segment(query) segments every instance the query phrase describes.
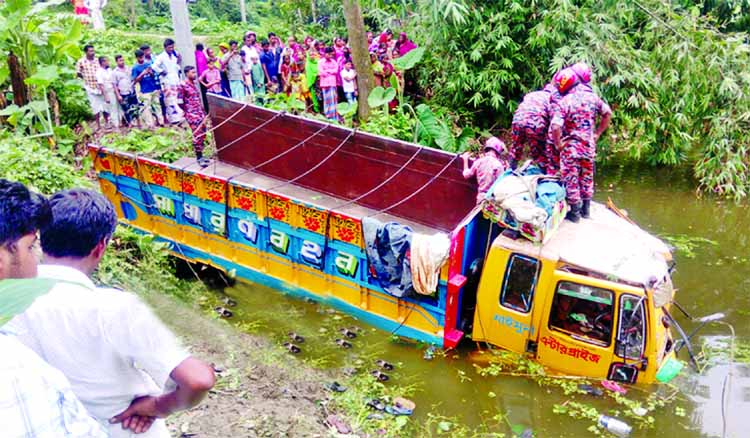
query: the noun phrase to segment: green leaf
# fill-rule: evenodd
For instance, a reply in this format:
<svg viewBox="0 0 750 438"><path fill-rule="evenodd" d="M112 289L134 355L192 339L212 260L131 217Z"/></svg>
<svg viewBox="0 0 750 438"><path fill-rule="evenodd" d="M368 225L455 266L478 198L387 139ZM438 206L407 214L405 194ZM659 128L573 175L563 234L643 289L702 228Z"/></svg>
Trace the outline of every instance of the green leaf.
<svg viewBox="0 0 750 438"><path fill-rule="evenodd" d="M449 129L440 121L426 104L421 104L416 107L415 111L419 122L420 135L424 134L436 145L441 148L444 148L453 143L453 138Z"/></svg>
<svg viewBox="0 0 750 438"><path fill-rule="evenodd" d="M453 425L451 422L445 421L440 421L437 426L439 431L446 432L450 431Z"/></svg>
<svg viewBox="0 0 750 438"><path fill-rule="evenodd" d="M523 425L519 424L513 424L511 427L511 432L512 430L513 434L519 436L524 432L525 428Z"/></svg>
<svg viewBox="0 0 750 438"><path fill-rule="evenodd" d="M421 47L412 50L405 54L404 56L394 59L392 63L395 69L401 71L408 70L414 68L423 58L425 54L425 48Z"/></svg>
<svg viewBox="0 0 750 438"><path fill-rule="evenodd" d="M396 97L396 90L392 88L375 87L371 92L368 98L368 105L372 108L376 108L387 104Z"/></svg>
<svg viewBox="0 0 750 438"><path fill-rule="evenodd" d="M49 107L47 102L44 100L36 100L29 103L20 109L23 111L30 110L39 113L46 111Z"/></svg>
<svg viewBox="0 0 750 438"><path fill-rule="evenodd" d="M49 292L58 281L47 279L36 278L32 279L10 279L0 281L0 326L4 325L14 317L24 312L33 302L37 298Z"/></svg>
<svg viewBox="0 0 750 438"><path fill-rule="evenodd" d="M357 110L357 106L353 105L348 102L342 102L337 105L337 110L340 115L346 119L355 114Z"/></svg>
<svg viewBox="0 0 750 438"><path fill-rule="evenodd" d="M1 110L0 111L0 116L7 117L12 115L21 110L19 106L15 104L12 104Z"/></svg>
<svg viewBox="0 0 750 438"><path fill-rule="evenodd" d="M1 64L0 65L0 84L4 83L8 80L9 76L9 68L7 64L8 63L3 63Z"/></svg>
<svg viewBox="0 0 750 438"><path fill-rule="evenodd" d="M39 68L37 72L33 75L25 79L25 83L29 85L42 87L46 88L53 82L59 78L59 71L57 66L53 65L46 65L46 66Z"/></svg>

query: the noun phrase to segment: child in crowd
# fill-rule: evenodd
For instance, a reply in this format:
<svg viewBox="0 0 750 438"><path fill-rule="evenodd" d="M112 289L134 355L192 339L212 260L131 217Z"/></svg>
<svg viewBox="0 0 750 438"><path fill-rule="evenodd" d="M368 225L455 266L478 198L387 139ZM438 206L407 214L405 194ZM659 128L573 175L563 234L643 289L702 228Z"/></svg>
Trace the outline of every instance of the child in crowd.
<svg viewBox="0 0 750 438"><path fill-rule="evenodd" d="M256 104L263 105L266 92L266 76L258 54L256 53L251 53L249 61L249 78L251 82L254 96L254 100Z"/></svg>
<svg viewBox="0 0 750 438"><path fill-rule="evenodd" d="M344 67L340 73L341 77L342 85L345 96L348 103L352 105L356 105L357 101L357 84L356 80L357 74L354 69L351 60L344 63Z"/></svg>
<svg viewBox="0 0 750 438"><path fill-rule="evenodd" d="M312 97L308 85L306 75L295 68L292 70L289 82L289 90L291 99L296 99L304 103L308 112L312 104Z"/></svg>
<svg viewBox="0 0 750 438"><path fill-rule="evenodd" d="M199 78L200 84L204 86L208 93L216 94L218 95L222 94L222 85L221 87L222 80L220 71L217 67L215 62L208 62L206 70L202 74Z"/></svg>
<svg viewBox="0 0 750 438"><path fill-rule="evenodd" d="M292 68L291 59L289 55L284 55L282 58L282 62L280 67L281 85L284 92L288 95L290 94L289 86L289 82L292 72Z"/></svg>
<svg viewBox="0 0 750 438"><path fill-rule="evenodd" d="M469 167L469 161L471 157L470 153L466 152L461 156L463 160L463 176L466 180L476 176L478 189L476 204L482 203L488 191L499 175L508 167L502 157L506 154L506 147L503 141L495 137L491 137L486 142L482 155L478 158Z"/></svg>

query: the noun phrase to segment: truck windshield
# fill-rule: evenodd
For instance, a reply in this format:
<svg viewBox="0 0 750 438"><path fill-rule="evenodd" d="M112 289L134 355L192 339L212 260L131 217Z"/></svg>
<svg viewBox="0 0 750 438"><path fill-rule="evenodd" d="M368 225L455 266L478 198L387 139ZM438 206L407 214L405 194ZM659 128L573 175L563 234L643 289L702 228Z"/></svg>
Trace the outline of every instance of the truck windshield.
<svg viewBox="0 0 750 438"><path fill-rule="evenodd" d="M550 328L580 336L582 340L601 345L608 346L611 341L613 310L613 292L605 289L562 280L558 285L552 305L549 322Z"/></svg>
<svg viewBox="0 0 750 438"><path fill-rule="evenodd" d="M616 350L616 354L621 357L628 359L641 359L644 350L645 330L645 323L644 304L642 298L632 295L622 295L620 298L620 315L618 325L618 332Z"/></svg>
<svg viewBox="0 0 750 438"><path fill-rule="evenodd" d="M517 254L513 254L510 258L506 272L500 299L500 304L504 306L520 312L527 313L531 310L534 290L539 269L539 261L535 259Z"/></svg>

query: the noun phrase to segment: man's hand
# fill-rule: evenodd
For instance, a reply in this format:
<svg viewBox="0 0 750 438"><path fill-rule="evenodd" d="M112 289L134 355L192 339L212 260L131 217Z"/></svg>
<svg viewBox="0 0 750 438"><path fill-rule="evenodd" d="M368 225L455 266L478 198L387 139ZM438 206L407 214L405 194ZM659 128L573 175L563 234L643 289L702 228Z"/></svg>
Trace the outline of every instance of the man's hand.
<svg viewBox="0 0 750 438"><path fill-rule="evenodd" d="M168 416L170 412L162 412L159 408L157 402L157 397L151 396L143 396L134 399L126 410L110 419L109 422L111 424L122 423L123 429L129 429L136 433L142 433L148 430L156 418L164 418Z"/></svg>
<svg viewBox="0 0 750 438"><path fill-rule="evenodd" d="M133 433L138 434L144 433L148 431L153 423L157 419L154 417L146 417L134 415L130 417L123 421L122 425L123 429L130 429Z"/></svg>

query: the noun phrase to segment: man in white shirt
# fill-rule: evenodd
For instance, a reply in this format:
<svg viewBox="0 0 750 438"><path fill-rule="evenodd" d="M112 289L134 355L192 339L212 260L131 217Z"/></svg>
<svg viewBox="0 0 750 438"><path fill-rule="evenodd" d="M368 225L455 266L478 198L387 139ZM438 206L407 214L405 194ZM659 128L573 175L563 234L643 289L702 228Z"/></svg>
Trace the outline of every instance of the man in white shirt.
<svg viewBox="0 0 750 438"><path fill-rule="evenodd" d="M260 58L260 52L256 44L256 36L255 32L250 31L245 34L244 39L244 44L240 51L244 54L245 66L245 72L247 73L251 70L252 64L250 60L256 58Z"/></svg>
<svg viewBox="0 0 750 438"><path fill-rule="evenodd" d="M175 51L175 44L174 40L167 38L164 43L164 51L156 57L151 67L154 72L160 77L160 81L162 88L167 119L169 123L177 124L183 121L183 113L178 104L178 89L181 82L180 76L181 68L181 55Z"/></svg>
<svg viewBox="0 0 750 438"><path fill-rule="evenodd" d="M72 391L71 386L63 374L46 363L7 331L2 324L32 302L35 297L43 294L49 290L49 285L36 279L38 258L36 249L38 229L51 219L47 199L28 191L22 184L0 179L0 415L1 435L6 438L105 438L109 436L104 426L91 417Z"/></svg>
<svg viewBox="0 0 750 438"><path fill-rule="evenodd" d="M110 424L109 431L112 437L132 437L136 433L145 438L169 438L169 433L162 419L176 411L192 407L199 403L214 384L213 368L192 356L180 347L172 334L135 295L113 289L97 288L88 277L97 268L117 223L116 215L110 202L100 194L82 189L74 189L57 193L50 198L52 220L42 231L42 246L47 264L40 267L38 276L59 281L48 294L37 299L25 313L15 318L9 325L23 343L65 374L79 399L94 417Z"/></svg>
<svg viewBox="0 0 750 438"><path fill-rule="evenodd" d="M113 71L110 67L108 59L103 56L99 58L100 68L96 73L96 79L104 100L104 116L108 126L110 125L115 128L119 128L122 115L120 111L120 105L117 99L115 79Z"/></svg>

